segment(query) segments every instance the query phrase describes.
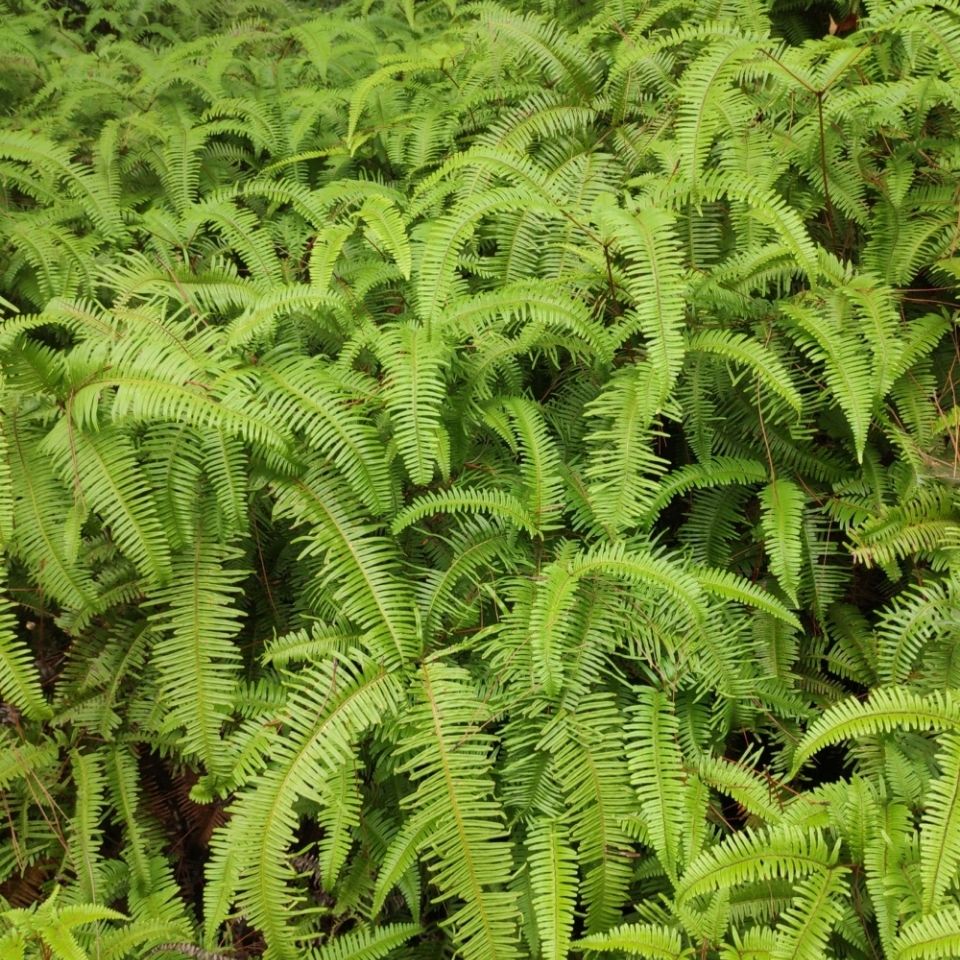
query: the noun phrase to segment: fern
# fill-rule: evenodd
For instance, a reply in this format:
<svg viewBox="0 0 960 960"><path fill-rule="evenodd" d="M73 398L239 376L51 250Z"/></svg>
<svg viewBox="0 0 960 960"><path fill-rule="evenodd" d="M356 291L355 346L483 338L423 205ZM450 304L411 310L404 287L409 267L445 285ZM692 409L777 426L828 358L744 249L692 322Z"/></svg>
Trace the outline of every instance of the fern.
<svg viewBox="0 0 960 960"><path fill-rule="evenodd" d="M567 955L573 927L577 888L576 853L569 843L568 833L560 822L536 824L527 840L532 898L543 956L549 960L557 960Z"/></svg>
<svg viewBox="0 0 960 960"><path fill-rule="evenodd" d="M923 887L923 908L925 913L930 914L943 904L947 888L954 882L960 861L960 851L956 839L956 821L960 814L960 743L955 735L945 735L942 742L942 774L930 783L927 808L921 826L920 852Z"/></svg>
<svg viewBox="0 0 960 960"><path fill-rule="evenodd" d="M426 839L433 877L443 899L455 901L448 922L465 958L517 956L515 941L516 916L515 895L501 888L509 877L512 857L496 801L490 799L491 785L487 771L490 740L482 731L483 708L462 671L439 662L424 664L419 698L409 718L411 733L403 740L403 749L410 756L405 765L417 787L410 799L411 807L429 817L433 826Z"/></svg>
<svg viewBox="0 0 960 960"><path fill-rule="evenodd" d="M59 4L8 3L0 33L0 792L0 955L126 960L152 956L418 960L610 956L861 960L957 956L960 647L958 641L957 166L960 11L955 0L831 5L802 2L341 0L310 7L290 0L90 0Z"/></svg>
<svg viewBox="0 0 960 960"><path fill-rule="evenodd" d="M761 494L761 502L764 510L762 523L767 551L771 568L785 593L796 603L802 557L800 535L804 499L802 491L790 480L779 478L766 485Z"/></svg>

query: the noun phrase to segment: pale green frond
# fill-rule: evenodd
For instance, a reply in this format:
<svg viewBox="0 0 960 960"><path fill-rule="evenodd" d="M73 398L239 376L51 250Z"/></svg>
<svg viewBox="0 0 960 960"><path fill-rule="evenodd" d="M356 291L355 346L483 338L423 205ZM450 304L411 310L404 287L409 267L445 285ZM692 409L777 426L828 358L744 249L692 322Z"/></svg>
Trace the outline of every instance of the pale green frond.
<svg viewBox="0 0 960 960"><path fill-rule="evenodd" d="M585 413L594 425L588 436L589 452L585 473L589 482L590 504L598 519L610 529L620 532L637 524L641 516L649 513L652 507L659 477L668 464L654 452L663 383L660 376L650 363L639 363L623 369L608 381L602 393L586 407Z"/></svg>
<svg viewBox="0 0 960 960"><path fill-rule="evenodd" d="M940 776L931 779L926 798L926 807L920 826L920 855L924 913L932 914L945 904L947 890L956 882L960 866L960 735L949 733L941 737L939 754Z"/></svg>
<svg viewBox="0 0 960 960"><path fill-rule="evenodd" d="M380 354L386 371L384 400L394 426L394 435L402 458L413 483L419 486L426 486L433 477L444 434L441 416L445 387L442 371L448 354L443 345L432 338L426 327L405 325L381 332Z"/></svg>
<svg viewBox="0 0 960 960"><path fill-rule="evenodd" d="M41 719L51 716L51 710L43 693L40 676L29 647L17 634L17 625L10 603L4 598L0 598L0 695L2 699L23 711L27 717Z"/></svg>
<svg viewBox="0 0 960 960"><path fill-rule="evenodd" d="M641 207L625 210L605 201L597 209L599 224L613 249L623 257L622 276L631 309L617 333L624 340L637 329L647 339L648 377L656 378L654 407L658 412L669 392L682 365L686 346L684 334L683 283L679 245L675 236L674 219L669 212L653 207Z"/></svg>
<svg viewBox="0 0 960 960"><path fill-rule="evenodd" d="M643 693L631 710L625 734L632 782L637 793L650 842L668 875L675 881L681 871L686 858L681 842L691 829L684 821L686 778L678 737L678 723L671 704L662 692L650 690Z"/></svg>
<svg viewBox="0 0 960 960"><path fill-rule="evenodd" d="M563 960L567 957L573 928L577 891L576 851L570 846L568 830L558 821L542 821L530 826L526 842L528 858L529 881L532 893L532 901L544 960Z"/></svg>
<svg viewBox="0 0 960 960"><path fill-rule="evenodd" d="M678 902L682 903L722 888L760 880L783 879L797 881L812 874L822 876L831 873L837 855L818 830L809 832L792 826L783 826L761 831L747 830L727 836L723 842L704 851L688 867L682 876L676 892Z"/></svg>
<svg viewBox="0 0 960 960"><path fill-rule="evenodd" d="M768 390L782 398L797 413L801 412L803 404L802 397L794 385L792 377L782 360L767 346L756 340L739 333L717 329L705 329L697 332L689 338L687 348L691 353L696 351L714 355L726 360L748 367L760 383Z"/></svg>
<svg viewBox="0 0 960 960"><path fill-rule="evenodd" d="M951 905L932 915L913 920L905 926L895 942L893 956L898 960L947 960L956 956L960 948L960 907Z"/></svg>
<svg viewBox="0 0 960 960"><path fill-rule="evenodd" d="M771 960L817 960L823 956L828 937L843 915L844 910L846 870L839 867L801 880L797 885L793 902L783 914L777 926L776 939L771 955Z"/></svg>
<svg viewBox="0 0 960 960"><path fill-rule="evenodd" d="M390 924L382 927L371 927L354 930L336 936L308 953L309 960L377 960L388 955L418 933L420 928L415 924Z"/></svg>
<svg viewBox="0 0 960 960"><path fill-rule="evenodd" d="M392 541L379 534L378 528L370 524L324 469L316 468L303 479L280 484L275 508L277 516L291 518L305 527L303 556L327 558L327 563L320 573L322 584L329 584L342 612L364 630L364 644L392 663L412 659L420 645L414 614L414 598L408 582L402 577L399 552Z"/></svg>
<svg viewBox="0 0 960 960"><path fill-rule="evenodd" d="M164 723L166 730L183 729L183 748L186 755L197 753L209 774L222 776L228 772L230 760L222 739L223 726L233 711L241 655L236 645L242 621L235 605L243 574L235 565L239 552L209 541L202 530L198 530L191 548L174 558L169 584L152 594L148 605L161 610L152 616L152 626L160 636L154 644L151 660L158 672L162 699L167 712Z"/></svg>
<svg viewBox="0 0 960 960"><path fill-rule="evenodd" d="M760 498L763 509L762 522L765 549L768 555L771 569L785 593L796 606L800 574L803 558L800 534L806 497L798 485L791 480L781 477L773 480L762 489Z"/></svg>
<svg viewBox="0 0 960 960"><path fill-rule="evenodd" d="M909 688L889 686L875 689L865 702L855 698L846 699L826 710L808 729L794 752L791 776L814 754L825 747L842 741L901 729L951 731L960 729L960 704L952 691L935 691L927 695L919 694Z"/></svg>
<svg viewBox="0 0 960 960"><path fill-rule="evenodd" d="M692 957L693 953L683 948L680 936L676 930L652 924L624 924L608 932L587 937L577 941L574 945L586 950L600 953L620 952L650 960L680 960L684 957Z"/></svg>
<svg viewBox="0 0 960 960"><path fill-rule="evenodd" d="M275 957L298 957L296 926L287 923L288 910L298 899L289 882L293 875L286 858L299 818L295 808L300 797L322 801L316 786L350 757L358 739L370 728L379 725L400 701L398 682L378 665L336 657L300 675L291 693L284 719L284 736L273 743L270 767L252 781L233 803L231 821L217 844L209 867L217 870L229 858L232 877L220 907L225 908L230 900L237 900L254 923L262 930ZM207 918L208 931L220 921L224 916L212 914Z"/></svg>
<svg viewBox="0 0 960 960"><path fill-rule="evenodd" d="M448 924L465 960L495 960L519 956L516 939L517 917L516 895L505 887L513 867L511 846L505 833L500 805L492 796L492 782L489 778L491 738L482 728L485 709L467 675L459 668L436 661L422 664L415 703L405 718L404 768L417 786L408 803L415 814L430 815L434 827L424 839L433 879L444 901L451 901Z"/></svg>

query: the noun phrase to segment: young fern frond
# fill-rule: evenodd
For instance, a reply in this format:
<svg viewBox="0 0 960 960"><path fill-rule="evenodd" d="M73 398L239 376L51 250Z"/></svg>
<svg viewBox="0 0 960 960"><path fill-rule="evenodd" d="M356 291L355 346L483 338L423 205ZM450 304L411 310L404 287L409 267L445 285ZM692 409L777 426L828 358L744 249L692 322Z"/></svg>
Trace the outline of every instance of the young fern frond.
<svg viewBox="0 0 960 960"><path fill-rule="evenodd" d="M590 506L600 522L618 533L635 525L643 514L649 511L656 486L654 481L667 465L653 450L662 384L657 372L647 363L640 363L622 370L610 380L602 393L586 409L586 415L604 425L593 428L588 437L591 451L585 472L590 484Z"/></svg>
<svg viewBox="0 0 960 960"><path fill-rule="evenodd" d="M419 932L419 927L415 924L391 924L380 927L368 927L352 930L338 935L307 953L311 960L379 960L399 948Z"/></svg>
<svg viewBox="0 0 960 960"><path fill-rule="evenodd" d="M653 390L655 412L659 412L675 381L683 362L685 348L682 275L679 244L675 241L673 217L665 210L642 207L629 211L620 209L609 202L602 202L597 211L600 226L609 243L624 259L622 273L625 290L630 299L632 309L618 325L617 335L622 342L638 331L647 339L647 376L657 379L657 385Z"/></svg>
<svg viewBox="0 0 960 960"><path fill-rule="evenodd" d="M441 370L446 354L443 345L433 338L426 327L408 325L381 333L381 356L386 372L384 399L394 425L395 438L412 482L419 486L426 486L432 480L443 441L444 428L441 422L441 412L445 391Z"/></svg>
<svg viewBox="0 0 960 960"><path fill-rule="evenodd" d="M276 515L289 518L308 527L303 539L303 557L326 557L328 562L320 582L326 587L332 571L337 572L337 581L329 585L343 613L364 629L364 646L388 663L398 663L412 658L420 644L413 613L413 596L400 573L400 558L393 543L376 533L377 528L365 522L356 507L323 468L315 468L303 479L281 485L277 495Z"/></svg>
<svg viewBox="0 0 960 960"><path fill-rule="evenodd" d="M682 840L690 831L682 816L685 804L685 773L677 735L678 724L671 705L659 691L652 691L633 707L625 734L629 744L629 760L632 781L639 798L649 840L669 877L675 882L686 859L687 851L682 850Z"/></svg>
<svg viewBox="0 0 960 960"><path fill-rule="evenodd" d="M17 635L16 623L8 600L0 598L0 695L5 701L22 710L27 717L40 719L52 715L43 693L40 677L29 648Z"/></svg>
<svg viewBox="0 0 960 960"><path fill-rule="evenodd" d="M776 932L776 940L770 956L776 960L814 960L823 956L828 937L843 917L846 873L844 868L838 867L828 871L808 877L797 884L795 900L782 916Z"/></svg>
<svg viewBox="0 0 960 960"><path fill-rule="evenodd" d="M520 500L511 494L495 490L474 490L453 487L444 492L436 491L423 494L397 513L391 525L391 533L398 534L428 516L440 514L456 515L461 513L486 514L526 531L532 536L539 532L534 519Z"/></svg>
<svg viewBox="0 0 960 960"><path fill-rule="evenodd" d="M817 832L808 832L792 826L782 826L763 831L745 831L730 836L722 843L705 851L688 866L681 879L676 892L678 902L682 903L724 887L761 880L785 879L793 882L812 875L825 876L831 874L836 858L836 850L832 850L823 836Z"/></svg>

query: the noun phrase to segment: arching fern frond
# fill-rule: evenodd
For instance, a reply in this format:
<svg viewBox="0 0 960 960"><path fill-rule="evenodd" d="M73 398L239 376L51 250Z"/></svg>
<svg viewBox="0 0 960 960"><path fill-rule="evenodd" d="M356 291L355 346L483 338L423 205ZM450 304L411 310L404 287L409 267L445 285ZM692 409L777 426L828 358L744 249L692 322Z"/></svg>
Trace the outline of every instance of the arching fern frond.
<svg viewBox="0 0 960 960"><path fill-rule="evenodd" d="M831 744L844 740L900 729L947 731L960 729L960 705L951 691L937 691L924 696L904 687L884 687L875 689L866 702L855 699L846 699L830 708L810 726L794 752L791 775L795 774L806 761L818 751Z"/></svg>

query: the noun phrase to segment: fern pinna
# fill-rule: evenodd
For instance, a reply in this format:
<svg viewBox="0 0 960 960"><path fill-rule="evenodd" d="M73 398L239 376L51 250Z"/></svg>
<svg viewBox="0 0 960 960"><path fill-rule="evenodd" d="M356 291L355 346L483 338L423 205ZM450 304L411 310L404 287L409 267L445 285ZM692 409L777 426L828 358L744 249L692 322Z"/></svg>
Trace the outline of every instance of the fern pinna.
<svg viewBox="0 0 960 960"><path fill-rule="evenodd" d="M634 957L730 960L930 960L960 956L960 515L956 493L960 7L956 0L868 0L851 6L792 2L351 0L317 9L291 0L6 2L0 36L2 491L0 957L372 960Z"/></svg>

